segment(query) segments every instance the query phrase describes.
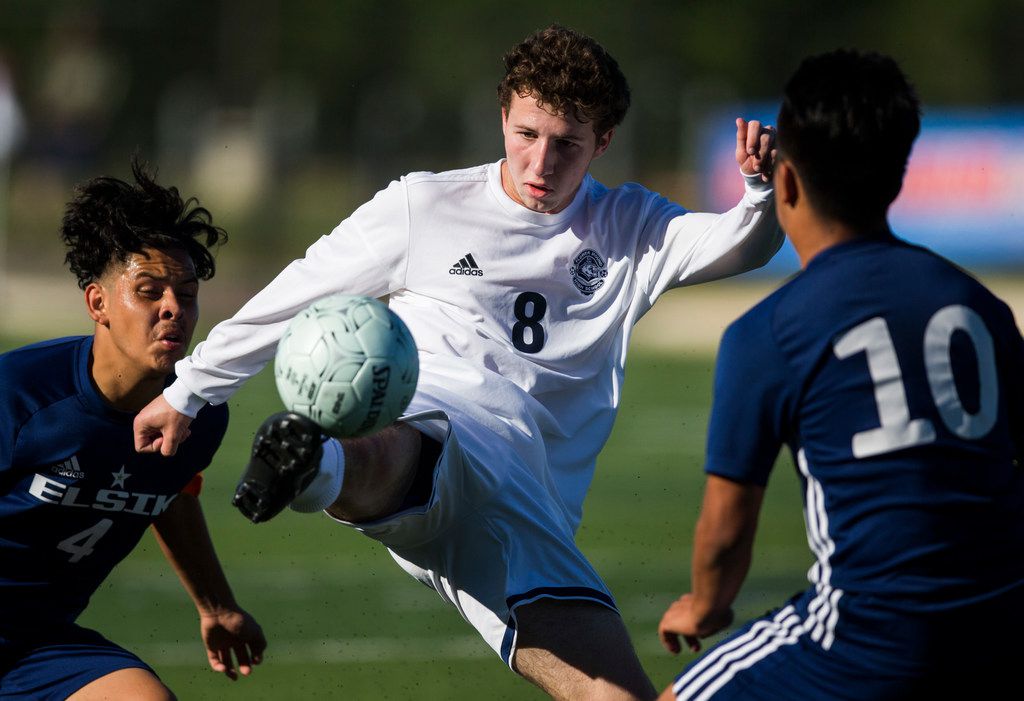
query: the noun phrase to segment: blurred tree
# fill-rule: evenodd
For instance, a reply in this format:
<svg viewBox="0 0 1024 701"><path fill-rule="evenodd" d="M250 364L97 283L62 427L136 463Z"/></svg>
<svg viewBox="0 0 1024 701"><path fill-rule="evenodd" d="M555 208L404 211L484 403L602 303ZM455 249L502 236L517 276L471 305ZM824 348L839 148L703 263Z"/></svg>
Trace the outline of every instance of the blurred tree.
<svg viewBox="0 0 1024 701"><path fill-rule="evenodd" d="M1024 103L1024 61L1018 45L1024 33L1024 0L864 0L823 4L818 0L752 3L747 0L553 0L543 4L511 5L505 0L451 0L429 3L413 0L180 0L0 0L0 48L7 55L31 137L53 116L37 98L54 63L51 35L58 17L93 17L95 47L113 63L105 86L76 78L64 92L91 97L104 111L103 128L88 129L79 144L92 144L79 170L122 172L129 153L137 148L164 168L167 176L187 186L203 162L204 177L248 184L258 205L228 223L273 241L280 231L339 216L389 179L410 170L458 167L498 157L502 153L494 88L501 77L503 52L531 32L556 21L594 35L617 57L633 87L634 105L612 151L597 164L598 175L606 180L641 179L688 202L700 174L692 173L700 122L723 103L775 101L784 79L805 55L842 46L881 50L898 57L919 88L925 107ZM26 148L14 166L14 184L26 197L11 208L22 207L23 241L34 240L40 206L66 191L66 182L17 181L20 161L31 171L33 154ZM289 204L260 194L260 189L301 196L303 215L288 210ZM234 149L233 158L218 158L218 149ZM259 167L270 169L266 174L238 172ZM327 214L308 211L316 201Z"/></svg>
<svg viewBox="0 0 1024 701"><path fill-rule="evenodd" d="M915 80L926 104L1024 103L1024 63L1017 44L1024 31L1024 4L1019 0L865 0L822 5L816 0L794 0L773 4L753 4L743 0L690 1L654 0L634 2L563 0L514 8L497 0L449 0L442 3L390 0L368 3L351 0L178 0L174 3L131 0L58 1L0 0L0 44L7 49L18 83L31 92L34 67L46 60L44 39L53 19L68 8L95 15L106 50L125 59L125 100L114 116L117 125L103 145L121 152L131 144L152 145L155 114L163 91L186 75L202 76L222 104L252 106L277 74L301 76L319 104L317 144L324 151L345 157L367 151L357 123L382 104L413 110L414 124L395 125L403 119L381 119L380 128L405 132L390 146L415 168L440 159L440 167L451 165L463 151L458 146L467 93L489 97L501 73L501 55L515 40L556 20L596 35L618 57L635 87L638 167L670 168L679 154L682 96L741 96L746 99L773 99L784 78L805 54L843 46L883 50L898 57ZM376 107L359 108L366 99Z"/></svg>

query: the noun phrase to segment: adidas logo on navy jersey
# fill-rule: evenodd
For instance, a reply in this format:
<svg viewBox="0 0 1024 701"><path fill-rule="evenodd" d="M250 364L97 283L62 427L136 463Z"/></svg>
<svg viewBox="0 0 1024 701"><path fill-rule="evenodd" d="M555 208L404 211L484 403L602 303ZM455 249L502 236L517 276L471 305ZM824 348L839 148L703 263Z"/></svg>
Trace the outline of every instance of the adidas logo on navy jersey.
<svg viewBox="0 0 1024 701"><path fill-rule="evenodd" d="M75 479L81 479L85 477L85 473L81 469L76 454L68 459L56 465L54 465L49 469L52 473L60 476Z"/></svg>
<svg viewBox="0 0 1024 701"><path fill-rule="evenodd" d="M449 275L483 276L483 270L479 268L471 253L467 253L449 269Z"/></svg>

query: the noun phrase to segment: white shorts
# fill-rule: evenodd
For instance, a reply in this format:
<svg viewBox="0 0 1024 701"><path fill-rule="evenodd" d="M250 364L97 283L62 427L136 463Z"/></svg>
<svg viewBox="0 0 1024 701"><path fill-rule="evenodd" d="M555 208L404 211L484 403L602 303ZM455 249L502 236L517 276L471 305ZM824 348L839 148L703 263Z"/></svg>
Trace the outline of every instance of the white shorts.
<svg viewBox="0 0 1024 701"><path fill-rule="evenodd" d="M432 492L426 504L377 521L357 524L339 521L383 543L404 571L433 589L460 612L510 668L516 647L516 607L544 598L590 600L617 610L610 592L576 545L573 533L558 501L513 454L508 457L508 470L482 465L476 455L494 452L482 447L475 452L471 445L481 440L480 432L460 431L442 411L435 410L406 416L401 419L442 443L442 451L435 468Z"/></svg>

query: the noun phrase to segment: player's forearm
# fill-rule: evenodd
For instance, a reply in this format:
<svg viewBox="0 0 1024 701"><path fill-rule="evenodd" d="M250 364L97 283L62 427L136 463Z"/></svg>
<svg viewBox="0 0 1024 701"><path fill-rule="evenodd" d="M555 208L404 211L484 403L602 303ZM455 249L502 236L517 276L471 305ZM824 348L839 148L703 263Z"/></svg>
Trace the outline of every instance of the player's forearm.
<svg viewBox="0 0 1024 701"><path fill-rule="evenodd" d="M749 569L751 558L750 550L737 543L728 545L722 544L695 546L691 569L691 592L694 597L694 608L698 620L707 621L717 620L729 612Z"/></svg>
<svg viewBox="0 0 1024 701"><path fill-rule="evenodd" d="M201 614L208 614L227 609L236 610L238 606L215 552L198 499L190 494L179 494L169 508L153 524L154 533L166 558L176 573Z"/></svg>
<svg viewBox="0 0 1024 701"><path fill-rule="evenodd" d="M674 285L692 285L736 275L760 267L769 261L782 245L784 236L776 221L773 188L747 177L744 196L736 206L721 214L691 212L672 222L679 230L674 237L675 245L687 248L683 266Z"/></svg>
<svg viewBox="0 0 1024 701"><path fill-rule="evenodd" d="M760 487L739 484L711 475L709 479L700 516L695 533L691 573L691 589L694 599L694 610L699 620L713 623L728 614L747 574L751 563L754 538L763 491Z"/></svg>
<svg viewBox="0 0 1024 701"><path fill-rule="evenodd" d="M255 295L233 316L217 325L191 355L176 364L178 382L194 395L214 404L223 403L251 377L261 370L273 357L278 343L290 320L314 301L335 293L382 297L402 285L408 247L407 206L404 188L397 182L336 227L330 235L321 237L308 248L304 257L291 262L262 290Z"/></svg>
<svg viewBox="0 0 1024 701"><path fill-rule="evenodd" d="M205 340L197 345L190 356L176 364L177 379L175 388L184 387L193 395L211 403L223 403L249 379L260 371L273 357L277 345L291 318L313 301L334 291L316 283L332 279L327 274L314 275L305 270L302 262L294 262L234 315L216 325ZM164 396L181 412L184 408L175 398L179 393L167 392Z"/></svg>

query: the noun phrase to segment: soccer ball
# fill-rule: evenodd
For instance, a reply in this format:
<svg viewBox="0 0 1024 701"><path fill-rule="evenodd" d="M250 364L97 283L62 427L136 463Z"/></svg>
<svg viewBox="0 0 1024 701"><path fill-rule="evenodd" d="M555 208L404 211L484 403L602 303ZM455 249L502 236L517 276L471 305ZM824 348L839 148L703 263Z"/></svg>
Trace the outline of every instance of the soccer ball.
<svg viewBox="0 0 1024 701"><path fill-rule="evenodd" d="M275 360L275 379L279 393L287 409L310 418L327 433L339 439L372 434L388 425L401 415L413 396L418 376L418 354L408 327L385 304L370 297L337 294L317 301L293 318L279 343Z"/></svg>

